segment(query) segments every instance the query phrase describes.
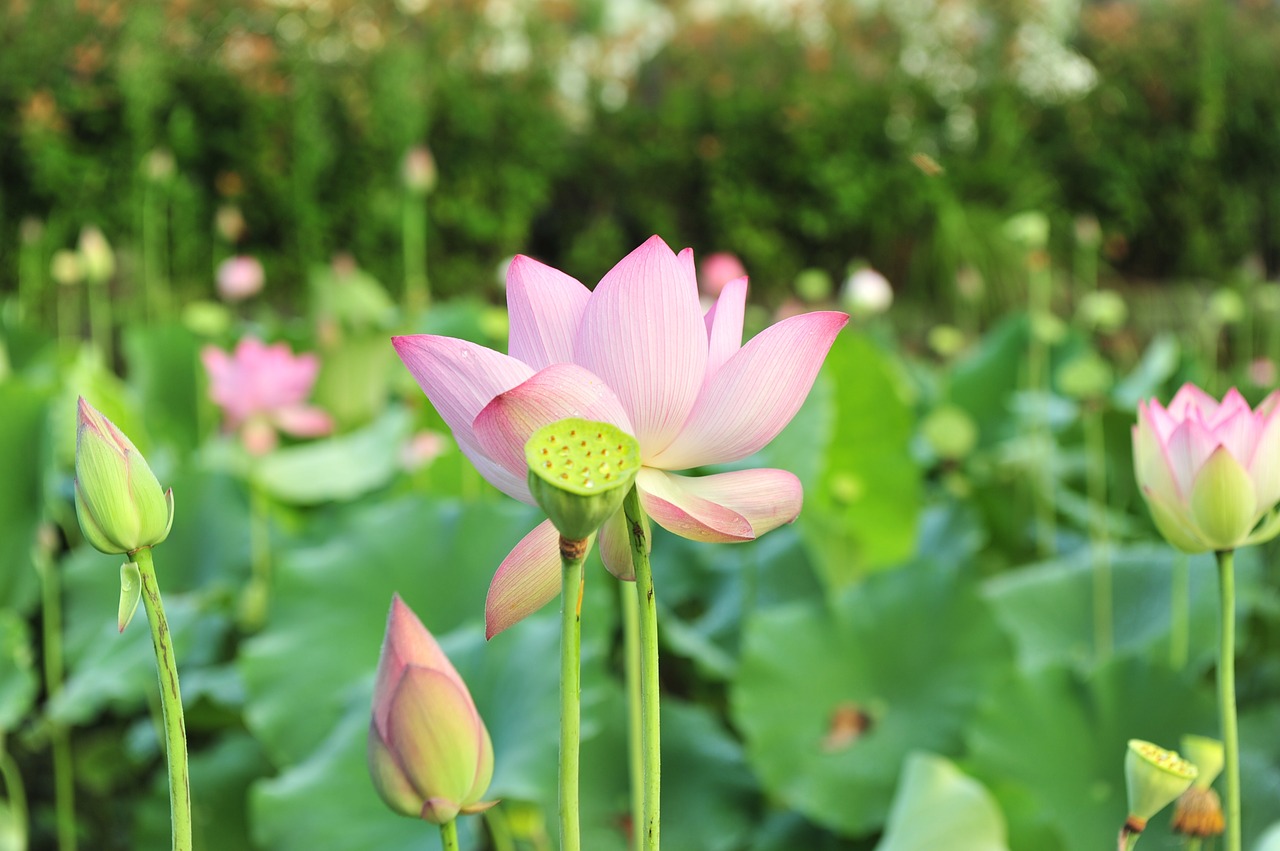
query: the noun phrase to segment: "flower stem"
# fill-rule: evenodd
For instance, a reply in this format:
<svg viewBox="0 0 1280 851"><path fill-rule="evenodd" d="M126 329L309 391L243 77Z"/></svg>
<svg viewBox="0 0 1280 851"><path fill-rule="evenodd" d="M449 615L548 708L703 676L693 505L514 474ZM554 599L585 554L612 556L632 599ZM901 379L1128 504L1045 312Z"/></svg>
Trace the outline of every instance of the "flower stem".
<svg viewBox="0 0 1280 851"><path fill-rule="evenodd" d="M644 775L640 657L639 606L635 583L619 582L623 624L626 691L628 707L628 756L631 800L632 848L639 848L639 831L634 829L641 822L644 802Z"/></svg>
<svg viewBox="0 0 1280 851"><path fill-rule="evenodd" d="M172 819L172 842L174 851L192 851L192 831L187 744L177 668L170 632L164 612L150 547L145 547L131 554L139 568L142 584L143 598L155 650L165 734Z"/></svg>
<svg viewBox="0 0 1280 851"><path fill-rule="evenodd" d="M49 699L55 698L61 690L63 678L62 629L62 608L59 576L52 561L50 550L41 545L36 554L41 580L45 688ZM59 851L74 851L77 847L75 804L74 764L69 734L65 725L56 722L51 724L50 735L53 763L56 831Z"/></svg>
<svg viewBox="0 0 1280 851"><path fill-rule="evenodd" d="M429 306L430 296L427 273L426 216L426 199L419 194L409 193L405 198L402 219L403 255L404 261L406 306L411 313L415 313Z"/></svg>
<svg viewBox="0 0 1280 851"><path fill-rule="evenodd" d="M1226 826L1225 851L1241 851L1241 813L1238 736L1234 668L1234 621L1235 617L1234 550L1217 551L1220 583L1221 613L1220 630L1220 655L1218 669L1219 703L1220 720L1225 751L1225 781L1226 801L1225 808Z"/></svg>
<svg viewBox="0 0 1280 851"><path fill-rule="evenodd" d="M440 825L440 829L443 851L458 851L459 848L456 819L444 823Z"/></svg>
<svg viewBox="0 0 1280 851"><path fill-rule="evenodd" d="M579 807L579 773L581 674L580 665L581 643L581 608L584 583L583 563L587 552L586 542L567 541L561 537L562 584L560 718L559 810L561 851L578 851L580 846Z"/></svg>
<svg viewBox="0 0 1280 851"><path fill-rule="evenodd" d="M24 785L17 765L4 748L3 736L0 734L0 778L3 782L8 801L18 848L25 848L28 834L28 808Z"/></svg>
<svg viewBox="0 0 1280 851"><path fill-rule="evenodd" d="M623 505L630 535L639 613L639 628L644 785L643 816L640 847L648 851L658 851L660 836L660 730L657 613L653 579L649 556L650 543L647 518L639 500L638 492L633 486Z"/></svg>
<svg viewBox="0 0 1280 851"><path fill-rule="evenodd" d="M1112 581L1106 511L1106 450L1101 409L1091 404L1084 414L1083 425L1086 448L1086 483L1090 506L1090 534L1093 559L1093 602L1095 653L1100 662L1107 661L1113 650L1113 620Z"/></svg>

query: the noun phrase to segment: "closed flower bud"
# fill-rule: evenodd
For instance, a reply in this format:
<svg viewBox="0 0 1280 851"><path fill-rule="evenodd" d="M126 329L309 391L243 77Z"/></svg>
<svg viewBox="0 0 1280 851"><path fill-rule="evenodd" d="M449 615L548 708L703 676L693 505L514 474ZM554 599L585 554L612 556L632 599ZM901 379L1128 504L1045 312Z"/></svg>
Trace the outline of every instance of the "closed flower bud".
<svg viewBox="0 0 1280 851"><path fill-rule="evenodd" d="M621 506L641 465L637 440L616 427L606 423L570 418L552 423L533 433L525 447L530 492L564 539L575 541L583 540L594 534Z"/></svg>
<svg viewBox="0 0 1280 851"><path fill-rule="evenodd" d="M116 264L114 253L110 245L100 229L95 226L87 226L82 230L79 238L78 249L85 277L90 284L101 284L107 282L114 275Z"/></svg>
<svg viewBox="0 0 1280 851"><path fill-rule="evenodd" d="M1170 804L1190 786L1197 774L1197 768L1175 752L1163 749L1149 742L1134 739L1129 741L1125 762L1125 770L1129 812L1127 824L1131 832L1141 832L1150 818Z"/></svg>
<svg viewBox="0 0 1280 851"><path fill-rule="evenodd" d="M450 822L460 813L474 813L488 808L494 803L481 801L492 779L494 756L490 737L465 684L432 636L398 595L394 595L377 671L367 754L372 781L381 798L397 813L439 824Z"/></svg>
<svg viewBox="0 0 1280 851"><path fill-rule="evenodd" d="M1280 417L1276 413L1280 395L1274 392L1254 410L1236 390L1230 390L1220 403L1189 383L1181 388L1166 410L1156 400L1140 403L1137 423L1132 430L1136 479L1159 530L1170 543L1188 553L1227 550L1268 540L1280 532L1280 512L1273 511L1280 500Z"/></svg>
<svg viewBox="0 0 1280 851"><path fill-rule="evenodd" d="M104 553L128 553L163 542L169 533L173 518L172 492L163 490L143 457L128 438L102 414L80 397L79 402L75 470L75 502L80 526L89 543Z"/></svg>

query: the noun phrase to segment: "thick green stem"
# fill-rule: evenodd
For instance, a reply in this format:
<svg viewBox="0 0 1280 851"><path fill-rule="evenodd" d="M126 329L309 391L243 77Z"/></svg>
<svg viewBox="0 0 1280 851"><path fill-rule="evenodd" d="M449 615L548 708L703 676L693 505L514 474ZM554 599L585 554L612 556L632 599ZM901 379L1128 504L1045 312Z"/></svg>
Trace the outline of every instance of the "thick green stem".
<svg viewBox="0 0 1280 851"><path fill-rule="evenodd" d="M579 796L581 665L581 610L584 581L583 564L587 551L588 541L567 541L562 538L560 544L562 566L561 669L560 761L559 770L559 811L561 851L580 851Z"/></svg>
<svg viewBox="0 0 1280 851"><path fill-rule="evenodd" d="M660 838L660 726L658 658L657 610L649 553L650 548L648 521L640 502L637 490L633 487L624 501L624 509L629 533L639 611L639 626L644 787L643 820L639 827L641 839L640 847L647 851L658 851Z"/></svg>
<svg viewBox="0 0 1280 851"><path fill-rule="evenodd" d="M625 681L628 710L628 756L631 802L631 823L633 827L640 824L642 819L644 799L644 777L641 682L640 663L639 607L635 583L619 582L624 637ZM633 829L632 848L639 848L639 831Z"/></svg>
<svg viewBox="0 0 1280 851"><path fill-rule="evenodd" d="M1086 451L1086 484L1090 506L1090 529L1093 569L1093 602L1095 653L1100 663L1109 658L1113 649L1113 615L1112 582L1106 512L1106 453L1102 414L1096 405L1091 405L1085 413L1083 423Z"/></svg>
<svg viewBox="0 0 1280 851"><path fill-rule="evenodd" d="M62 610L59 577L48 551L41 547L37 555L42 585L42 642L44 650L44 673L46 693L52 701L60 692L63 679L62 628ZM55 797L55 820L59 851L75 851L77 844L75 805L74 765L69 734L65 725L54 722L50 728L50 740L52 753Z"/></svg>
<svg viewBox="0 0 1280 851"><path fill-rule="evenodd" d="M1241 851L1241 813L1238 735L1234 667L1234 623L1235 619L1234 550L1224 550L1217 553L1220 582L1221 614L1220 629L1220 655L1218 668L1219 705L1222 736L1225 752L1225 818L1226 824L1225 851Z"/></svg>
<svg viewBox="0 0 1280 851"><path fill-rule="evenodd" d="M414 313L429 306L430 296L427 273L426 218L426 198L420 194L409 193L405 198L402 221L403 229L403 252L405 272L405 286L406 304L410 312Z"/></svg>
<svg viewBox="0 0 1280 851"><path fill-rule="evenodd" d="M0 778L3 782L18 843L17 848L26 848L28 832L28 808L24 785L17 765L4 748L3 736L0 736Z"/></svg>
<svg viewBox="0 0 1280 851"><path fill-rule="evenodd" d="M458 851L459 847L457 831L456 819L440 825L440 829L443 851Z"/></svg>
<svg viewBox="0 0 1280 851"><path fill-rule="evenodd" d="M155 651L164 724L172 821L172 846L175 851L192 851L192 829L187 744L176 660L169 629L165 616L150 547L145 547L131 554L139 568L142 585L142 595Z"/></svg>

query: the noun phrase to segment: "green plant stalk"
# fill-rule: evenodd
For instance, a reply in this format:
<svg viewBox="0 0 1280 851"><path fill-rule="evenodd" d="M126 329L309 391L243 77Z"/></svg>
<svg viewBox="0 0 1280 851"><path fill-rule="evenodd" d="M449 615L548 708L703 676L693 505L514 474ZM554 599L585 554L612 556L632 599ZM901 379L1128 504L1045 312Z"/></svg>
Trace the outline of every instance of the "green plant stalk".
<svg viewBox="0 0 1280 851"><path fill-rule="evenodd" d="M406 193L402 216L406 306L412 314L429 306L430 297L427 273L426 219L426 199L424 194Z"/></svg>
<svg viewBox="0 0 1280 851"><path fill-rule="evenodd" d="M1173 569L1171 596L1170 659L1170 665L1173 670L1181 670L1186 666L1189 650L1189 610L1190 604L1189 583L1189 564L1185 554L1177 553Z"/></svg>
<svg viewBox="0 0 1280 851"><path fill-rule="evenodd" d="M38 302L45 289L45 281L43 271L46 264L42 255L43 238L34 244L23 241L19 255L19 321L32 322L40 314Z"/></svg>
<svg viewBox="0 0 1280 851"><path fill-rule="evenodd" d="M619 582L624 639L625 681L628 710L628 755L631 807L631 822L633 826L641 824L644 801L644 775L641 684L640 662L639 605L635 583ZM639 831L632 830L631 848L638 848Z"/></svg>
<svg viewBox="0 0 1280 851"><path fill-rule="evenodd" d="M142 594L155 652L164 725L172 821L172 846L174 851L192 851L192 829L187 742L176 660L167 621L164 612L150 546L130 554L140 569Z"/></svg>
<svg viewBox="0 0 1280 851"><path fill-rule="evenodd" d="M90 332L94 344L103 355L105 361L109 366L113 359L112 320L112 309L106 289L107 281L87 281L86 285L89 304Z"/></svg>
<svg viewBox="0 0 1280 851"><path fill-rule="evenodd" d="M440 829L443 851L458 851L459 847L457 831L456 819L440 825Z"/></svg>
<svg viewBox="0 0 1280 851"><path fill-rule="evenodd" d="M74 346L78 340L80 334L81 316L81 310L79 284L66 285L58 283L55 301L56 319L59 341L66 346Z"/></svg>
<svg viewBox="0 0 1280 851"><path fill-rule="evenodd" d="M1036 318L1050 315L1051 275L1046 260L1043 268L1029 268L1028 301L1030 321L1027 360L1029 390L1038 397L1034 403L1033 434L1043 442L1035 477L1036 489L1036 535L1038 552L1045 557L1053 556L1056 548L1056 513L1052 480L1053 444L1049 430L1046 392L1048 388L1047 372L1048 366L1048 354L1045 343L1036 331Z"/></svg>
<svg viewBox="0 0 1280 851"><path fill-rule="evenodd" d="M484 811L483 815L488 831L493 851L516 851L516 845L508 819L500 806L496 806Z"/></svg>
<svg viewBox="0 0 1280 851"><path fill-rule="evenodd" d="M29 818L26 795L20 772L16 763L4 748L3 735L0 733L0 778L3 782L14 824L19 849L27 848Z"/></svg>
<svg viewBox="0 0 1280 851"><path fill-rule="evenodd" d="M271 565L270 532L270 499L263 486L251 477L249 483L250 496L249 529L250 555L250 578L241 598L241 624L246 630L253 631L261 627L265 622L270 602Z"/></svg>
<svg viewBox="0 0 1280 851"><path fill-rule="evenodd" d="M1089 403L1084 414L1083 425L1086 450L1086 485L1090 506L1090 532L1093 568L1093 604L1095 652L1100 663L1109 658L1113 650L1113 595L1108 532L1106 518L1106 452L1102 413L1097 404Z"/></svg>
<svg viewBox="0 0 1280 851"><path fill-rule="evenodd" d="M44 676L47 695L51 701L60 693L64 674L62 646L62 608L59 576L47 550L38 547L36 554L41 579L42 601L42 640L44 651ZM61 723L55 722L50 724L50 742L52 751L55 795L55 824L59 851L75 851L77 844L75 805L74 763L68 729Z"/></svg>
<svg viewBox="0 0 1280 851"><path fill-rule="evenodd" d="M632 487L624 501L623 507L628 527L639 612L639 628L643 756L644 776L643 819L640 825L640 847L646 851L658 851L660 839L660 713L658 661L657 609L649 553L648 522L636 489Z"/></svg>
<svg viewBox="0 0 1280 851"><path fill-rule="evenodd" d="M1239 748L1234 667L1235 648L1234 623L1235 617L1234 550L1217 551L1220 583L1221 617L1220 624L1220 656L1218 666L1218 678L1220 719L1225 755L1225 818L1226 824L1225 851L1241 851L1241 809L1239 763Z"/></svg>
<svg viewBox="0 0 1280 851"><path fill-rule="evenodd" d="M581 607L584 582L583 564L588 549L580 542L569 542L561 538L562 587L561 640L559 792L559 812L561 851L580 851L579 789L581 670ZM570 550L575 547L575 554L571 557Z"/></svg>

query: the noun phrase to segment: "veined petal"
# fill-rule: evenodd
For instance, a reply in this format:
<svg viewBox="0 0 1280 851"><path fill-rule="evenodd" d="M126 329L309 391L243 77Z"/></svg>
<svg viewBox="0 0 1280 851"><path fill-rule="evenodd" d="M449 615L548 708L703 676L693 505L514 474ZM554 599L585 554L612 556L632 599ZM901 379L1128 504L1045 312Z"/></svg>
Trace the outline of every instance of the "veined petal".
<svg viewBox="0 0 1280 851"><path fill-rule="evenodd" d="M693 477L665 474L669 480L676 483L688 493L736 512L749 522L755 537L795 520L800 511L803 499L803 489L796 475L784 470L763 468L756 468L698 477Z"/></svg>
<svg viewBox="0 0 1280 851"><path fill-rule="evenodd" d="M599 283L585 308L574 346L574 360L602 378L617 395L632 422L644 456L663 450L677 434L697 399L703 381L707 355L707 337L691 262L679 259L663 241L655 235L621 261Z"/></svg>
<svg viewBox="0 0 1280 851"><path fill-rule="evenodd" d="M477 443L472 430L472 424L476 416L493 397L512 388L531 376L535 370L520 361L481 346L459 339L430 335L411 335L392 338L396 351L451 430L460 448L488 481L509 495L529 502L524 474L517 477L487 457Z"/></svg>
<svg viewBox="0 0 1280 851"><path fill-rule="evenodd" d="M473 430L478 444L485 454L506 469L510 474L527 480L528 470L523 448L534 431L560 419L575 417L610 423L630 433L630 422L618 398L602 380L588 370L575 364L559 363L543 369L522 383L498 395L474 419Z"/></svg>
<svg viewBox="0 0 1280 851"><path fill-rule="evenodd" d="M677 258L682 268L682 275L693 287L694 294L698 295L696 268L693 249L687 246L678 253Z"/></svg>
<svg viewBox="0 0 1280 851"><path fill-rule="evenodd" d="M636 483L644 509L655 522L674 533L693 540L722 543L750 540L756 536L749 520L737 511L700 496L686 485L693 480L644 466L637 475Z"/></svg>
<svg viewBox="0 0 1280 851"><path fill-rule="evenodd" d="M741 349L748 278L740 277L725 284L716 302L707 312L705 316L709 344L704 386L710 381L723 365Z"/></svg>
<svg viewBox="0 0 1280 851"><path fill-rule="evenodd" d="M486 638L489 639L533 613L559 594L561 589L559 543L559 535L549 519L541 523L520 541L504 560L493 577L486 600Z"/></svg>
<svg viewBox="0 0 1280 851"><path fill-rule="evenodd" d="M1165 445L1165 451L1178 488L1183 500L1189 499L1195 478L1201 468L1210 455L1218 446L1211 434L1207 432L1196 418L1184 420L1177 425Z"/></svg>
<svg viewBox="0 0 1280 851"><path fill-rule="evenodd" d="M1133 454L1136 479L1140 487L1150 489L1169 501L1177 502L1184 499L1175 479L1165 446L1161 442L1146 407L1140 406L1136 424L1132 428Z"/></svg>
<svg viewBox="0 0 1280 851"><path fill-rule="evenodd" d="M634 564L632 560L630 530L624 511L620 509L604 524L598 536L600 557L607 570L620 580L627 581L635 581ZM651 547L651 538L646 537L646 541Z"/></svg>
<svg viewBox="0 0 1280 851"><path fill-rule="evenodd" d="M456 670L433 637L410 607L395 593L392 600L375 680L373 719L376 728L383 736L387 734L387 714L390 708L390 696L394 694L405 667L412 665L439 670L461 682Z"/></svg>
<svg viewBox="0 0 1280 851"><path fill-rule="evenodd" d="M1214 411L1210 412L1202 411L1206 426L1215 432L1220 425L1242 413L1248 415L1252 414L1251 406L1234 386L1225 395Z"/></svg>
<svg viewBox="0 0 1280 851"><path fill-rule="evenodd" d="M572 361L574 336L591 292L577 280L558 270L523 255L518 255L510 263L507 274L507 301L510 320L508 354L538 370L552 364Z"/></svg>
<svg viewBox="0 0 1280 851"><path fill-rule="evenodd" d="M395 754L391 752L384 741L376 723L371 721L367 745L367 763L374 786L384 800L393 811L409 817L418 817L421 810L422 798L407 777Z"/></svg>
<svg viewBox="0 0 1280 851"><path fill-rule="evenodd" d="M773 439L795 414L806 397L834 339L849 319L846 314L835 312L813 312L787 319L761 332L728 361L705 386L690 417L673 444L645 461L650 466L673 470L736 460L756 451Z"/></svg>
<svg viewBox="0 0 1280 851"><path fill-rule="evenodd" d="M410 665L405 671L392 699L393 709L389 716L387 743L391 751L397 755L408 779L424 800L443 799L453 808L452 813L442 811L438 804L436 810L446 821L454 817L474 784L479 754L478 746L484 727L465 688L442 672Z"/></svg>

